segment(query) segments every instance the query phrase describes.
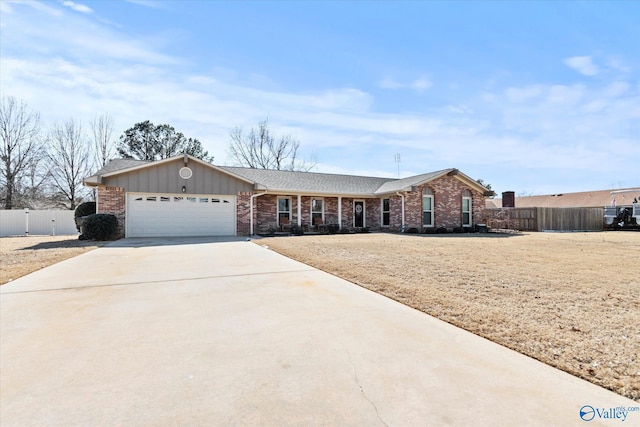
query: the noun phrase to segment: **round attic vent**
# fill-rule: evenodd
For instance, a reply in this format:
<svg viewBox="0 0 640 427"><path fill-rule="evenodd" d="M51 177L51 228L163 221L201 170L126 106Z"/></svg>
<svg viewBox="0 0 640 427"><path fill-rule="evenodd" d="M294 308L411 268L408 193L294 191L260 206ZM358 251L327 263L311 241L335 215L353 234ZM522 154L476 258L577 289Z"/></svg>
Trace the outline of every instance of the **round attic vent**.
<svg viewBox="0 0 640 427"><path fill-rule="evenodd" d="M182 167L179 171L180 178L187 179L191 178L193 173L191 169L187 167Z"/></svg>

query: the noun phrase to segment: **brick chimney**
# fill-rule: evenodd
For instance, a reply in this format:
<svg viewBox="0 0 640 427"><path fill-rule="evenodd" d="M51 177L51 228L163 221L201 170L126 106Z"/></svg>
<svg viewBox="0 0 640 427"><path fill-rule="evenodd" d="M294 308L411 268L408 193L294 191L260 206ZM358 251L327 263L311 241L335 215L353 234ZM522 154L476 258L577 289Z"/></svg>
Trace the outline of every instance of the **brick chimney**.
<svg viewBox="0 0 640 427"><path fill-rule="evenodd" d="M511 191L506 191L502 193L502 207L515 207L515 192Z"/></svg>

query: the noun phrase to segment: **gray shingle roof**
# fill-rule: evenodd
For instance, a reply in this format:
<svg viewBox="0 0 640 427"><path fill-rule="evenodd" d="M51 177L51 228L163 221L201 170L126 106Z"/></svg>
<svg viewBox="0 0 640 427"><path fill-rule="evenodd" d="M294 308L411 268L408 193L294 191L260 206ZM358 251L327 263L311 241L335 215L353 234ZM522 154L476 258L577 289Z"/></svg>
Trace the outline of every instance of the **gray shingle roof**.
<svg viewBox="0 0 640 427"><path fill-rule="evenodd" d="M143 160L129 159L113 159L94 174L96 176L103 175L120 170L138 166L146 163L150 163L150 161Z"/></svg>
<svg viewBox="0 0 640 427"><path fill-rule="evenodd" d="M347 175L307 172L268 170L226 166L214 166L217 168L256 184L258 188L273 191L285 192L337 194L369 196L389 194L408 189L415 185L419 185L451 172L456 170L451 168L400 179ZM98 183L101 176L155 162L130 159L114 159L98 171L92 176L85 179L85 184ZM472 182L471 178L464 176Z"/></svg>
<svg viewBox="0 0 640 427"><path fill-rule="evenodd" d="M276 191L290 191L316 193L355 194L361 195L372 194L385 183L394 179L371 177L305 172L269 170L237 167L219 166L219 168L257 183L269 190Z"/></svg>
<svg viewBox="0 0 640 427"><path fill-rule="evenodd" d="M395 180L389 180L377 189L376 194L381 194L392 193L406 189L415 185L418 185L446 174L454 170L453 168L437 171Z"/></svg>

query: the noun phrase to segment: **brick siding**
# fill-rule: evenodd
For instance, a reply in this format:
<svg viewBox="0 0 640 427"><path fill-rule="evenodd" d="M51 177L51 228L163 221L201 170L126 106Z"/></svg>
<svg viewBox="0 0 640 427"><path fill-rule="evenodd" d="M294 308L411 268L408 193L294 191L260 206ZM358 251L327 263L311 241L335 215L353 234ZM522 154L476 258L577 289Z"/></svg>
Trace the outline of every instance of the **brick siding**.
<svg viewBox="0 0 640 427"><path fill-rule="evenodd" d="M464 183L452 176L444 176L416 188L416 191L407 193L405 200L406 226L410 228L414 227L424 232L425 228L422 224L422 196L424 188L429 188L433 192L434 202L434 228L444 227L450 229L462 226L462 195L464 190L470 191L472 199L472 223L477 223L484 208L485 202L485 198L483 194L466 186Z"/></svg>
<svg viewBox="0 0 640 427"><path fill-rule="evenodd" d="M123 187L99 186L97 192L98 196L97 205L98 209L97 213L112 214L118 219L117 237L121 238L125 236L125 208L126 204L125 197L125 191Z"/></svg>
<svg viewBox="0 0 640 427"><path fill-rule="evenodd" d="M241 192L237 194L236 216L237 214L236 225L236 233L239 235L250 235L250 215L251 192ZM254 213L254 219L255 217L255 211Z"/></svg>

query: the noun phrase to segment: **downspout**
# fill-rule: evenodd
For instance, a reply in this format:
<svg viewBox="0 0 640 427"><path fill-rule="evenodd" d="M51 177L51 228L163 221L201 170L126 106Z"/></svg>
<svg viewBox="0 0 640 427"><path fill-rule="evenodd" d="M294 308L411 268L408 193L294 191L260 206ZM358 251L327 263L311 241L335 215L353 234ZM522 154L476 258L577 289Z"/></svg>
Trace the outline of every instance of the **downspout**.
<svg viewBox="0 0 640 427"><path fill-rule="evenodd" d="M255 194L251 195L250 198L250 235L253 236L254 234L254 218L253 214L254 208L253 209L254 203L254 198L261 196L267 193L266 189L263 193Z"/></svg>
<svg viewBox="0 0 640 427"><path fill-rule="evenodd" d="M405 233L405 196L399 192L396 192L396 196L397 195L401 197L402 204L401 202L401 210L402 226L401 231Z"/></svg>
<svg viewBox="0 0 640 427"><path fill-rule="evenodd" d="M339 229L342 229L342 196L338 196L338 223Z"/></svg>
<svg viewBox="0 0 640 427"><path fill-rule="evenodd" d="M297 225L300 227L302 225L301 218L301 213L302 215L301 208L301 197L300 193L297 197Z"/></svg>

